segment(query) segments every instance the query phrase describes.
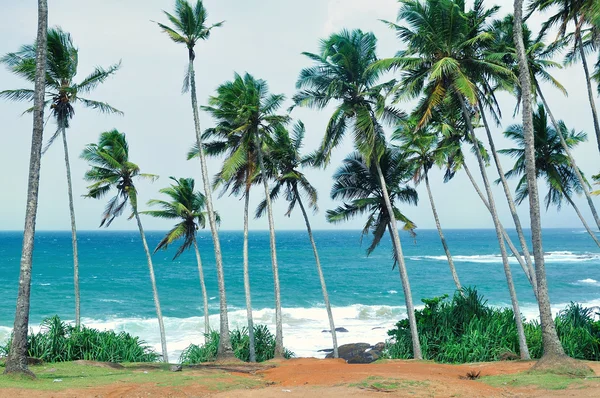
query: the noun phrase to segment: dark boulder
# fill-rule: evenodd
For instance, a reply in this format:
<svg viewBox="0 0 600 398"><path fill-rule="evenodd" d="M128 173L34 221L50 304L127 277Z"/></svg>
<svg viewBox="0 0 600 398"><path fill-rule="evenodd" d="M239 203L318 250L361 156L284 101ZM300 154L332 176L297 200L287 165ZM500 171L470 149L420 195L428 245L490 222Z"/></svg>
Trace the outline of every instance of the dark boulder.
<svg viewBox="0 0 600 398"><path fill-rule="evenodd" d="M375 361L380 358L381 354L381 352L376 350L370 349L372 350L362 352L362 353L353 357L348 360L347 361L348 364L366 364L371 363Z"/></svg>
<svg viewBox="0 0 600 398"><path fill-rule="evenodd" d="M333 348L331 349L323 349L316 351L319 352L323 352L330 353L334 351Z"/></svg>
<svg viewBox="0 0 600 398"><path fill-rule="evenodd" d="M381 342L380 342L371 348L374 350L378 351L382 352L385 348L385 343Z"/></svg>
<svg viewBox="0 0 600 398"><path fill-rule="evenodd" d="M337 327L339 328L335 328L336 333L337 332L344 333L350 332L347 329L342 327ZM322 333L331 333L331 330L322 330Z"/></svg>
<svg viewBox="0 0 600 398"><path fill-rule="evenodd" d="M347 361L353 358L362 354L367 350L371 348L371 344L365 343L355 343L353 344L347 344L339 346L338 349L339 358L343 358ZM326 356L326 358L333 358L333 351Z"/></svg>

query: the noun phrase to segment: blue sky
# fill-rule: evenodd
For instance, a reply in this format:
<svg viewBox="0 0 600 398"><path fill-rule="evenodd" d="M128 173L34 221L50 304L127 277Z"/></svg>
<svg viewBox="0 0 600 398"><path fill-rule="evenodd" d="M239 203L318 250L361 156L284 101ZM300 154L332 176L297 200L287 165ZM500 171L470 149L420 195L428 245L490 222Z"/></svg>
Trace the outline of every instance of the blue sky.
<svg viewBox="0 0 600 398"><path fill-rule="evenodd" d="M187 57L186 48L171 42L152 21L165 21L161 10L170 10L174 2L159 0L105 0L101 2L50 1L49 26L60 26L71 33L79 49L80 77L87 75L95 65L107 66L122 59L122 69L89 97L109 103L125 112L125 116L106 116L79 107L68 131L78 227L82 230L97 229L105 202L81 198L86 186L82 178L87 166L78 156L86 143L95 142L101 132L116 128L126 133L130 144L130 158L146 172L161 175L160 179L152 184L143 182L138 185L141 202L158 197L157 191L168 184L168 176L196 178L200 187L200 162L184 160L194 136L189 97L180 93ZM298 72L310 63L301 51L317 52L319 39L343 28L357 28L375 32L379 40L378 53L380 57L390 57L401 47L395 36L379 19L395 20L398 7L396 0L307 0L299 2L275 0L205 0L210 22L226 21L223 27L215 30L209 41L198 44L196 64L199 102L203 105L219 84L232 78L234 72L247 72L268 81L272 93L284 93L290 102ZM19 230L23 226L31 133L31 116L20 116L26 105L1 101L0 106L4 144L0 148L0 167L3 171L0 199L0 230ZM600 159L596 146L581 65L555 71L555 76L567 87L570 96L566 97L546 86L547 97L558 118L565 120L568 127L588 132L590 141L573 152L587 176L599 172ZM464 175L460 175L449 184L443 184L440 172L434 171L430 177L442 225L448 228L493 228L492 220ZM44 156L42 166L38 228L48 230L70 229L62 145L55 145ZM36 31L36 1L1 1L0 54L17 50L20 45L33 42ZM338 228L325 222L324 211L340 204L329 199L332 173L353 147L349 138L334 154L331 165L327 170L306 170L307 175L318 189L320 211L312 219L314 229ZM296 109L291 117L303 120L307 129L305 151L312 151L319 144L329 115L328 111ZM222 216L222 230L242 229L243 203L237 198L215 196L216 206ZM435 228L424 186L419 186L420 202L418 207L406 207L402 210L421 228ZM573 210L565 206L559 213L554 208L543 214L543 226L582 229ZM286 206L282 200L275 208L276 227L282 229L303 229L304 224L299 213L284 218ZM0 90L25 87L26 83L13 76L4 67L0 72ZM514 99L501 93L505 127L515 122L512 118ZM501 188L494 187L500 214L506 226L512 225ZM167 229L169 222L144 218L145 229ZM511 12L512 0L490 0L486 3L503 5L499 17ZM125 217L111 225L115 229L135 229L135 225ZM498 148L512 145L501 136L502 127L493 127ZM250 229L267 229L266 220L251 220ZM257 187L251 199L251 205L256 206L263 196ZM217 171L221 160L214 159L208 164L211 175ZM344 224L343 228L361 228L363 219ZM524 224L528 224L527 208L525 203L519 209ZM210 116L201 114L202 128L212 126ZM584 200L578 197L577 202L585 215L591 218ZM544 16L534 16L530 24L536 30ZM503 168L509 169L512 160L503 157ZM47 136L55 130L51 120L47 125ZM476 159L468 158L471 169L476 170ZM408 112L414 104L406 103L399 105ZM495 179L495 169L489 167L490 178ZM477 131L483 140L483 131Z"/></svg>

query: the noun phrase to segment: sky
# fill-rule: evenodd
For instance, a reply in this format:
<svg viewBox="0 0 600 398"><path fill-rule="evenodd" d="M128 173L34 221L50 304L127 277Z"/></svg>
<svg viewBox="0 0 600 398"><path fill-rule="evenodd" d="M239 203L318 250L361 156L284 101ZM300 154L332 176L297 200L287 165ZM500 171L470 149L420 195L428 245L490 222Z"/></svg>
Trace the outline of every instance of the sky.
<svg viewBox="0 0 600 398"><path fill-rule="evenodd" d="M126 133L130 148L130 160L138 164L144 172L160 175L160 179L153 183L139 181L138 186L141 210L147 200L161 197L157 191L169 184L168 176L196 178L198 187L202 187L199 160L187 161L186 154L195 137L189 96L180 93L187 60L187 51L184 46L171 42L153 21L166 22L161 10L171 11L174 2L170 0L106 0L99 2L76 0L49 1L49 26L59 26L71 33L79 52L79 73L76 80L81 80L97 65L106 67L122 60L122 69L87 97L108 103L124 112L124 116L98 114L92 110L79 107L68 131L77 223L79 230L97 230L106 200L83 199L87 184L82 178L88 166L78 157L86 144L96 142L100 133L115 128ZM392 57L401 45L393 32L379 20L395 20L398 9L396 0L205 0L210 23L225 20L224 26L215 30L208 41L197 43L195 63L199 104L203 105L221 83L233 78L234 72L251 74L267 81L271 92L286 94L285 110L290 104L299 70L312 64L301 52L317 52L320 39L344 28L374 32L378 38L378 57ZM0 100L0 115L3 143L0 147L0 170L4 170L0 195L0 230L23 230L32 124L31 115L20 115L29 105ZM597 150L582 68L580 64L553 72L569 91L568 98L550 87L544 87L547 98L557 117L564 120L569 128L587 132L590 140L572 152L587 177L600 171L600 157ZM432 189L442 224L446 228L493 228L492 219L463 173L447 184L443 184L441 171L431 172ZM39 230L68 230L70 226L63 148L59 140L43 156L37 225ZM37 26L37 2L33 0L0 0L0 54L16 51L20 45L34 42ZM353 147L350 135L334 153L331 164L326 170L304 170L319 193L319 212L310 218L314 229L360 229L365 220L359 218L340 225L330 225L325 219L325 211L341 204L329 198L333 173ZM296 108L290 116L306 124L305 153L317 149L332 109L320 111ZM222 230L241 230L243 226L243 202L239 198L214 194L215 206L222 216ZM420 199L418 207L403 205L401 210L421 228L436 228L423 183L418 189ZM543 210L543 226L583 229L574 211L564 205L561 210ZM281 198L274 207L276 229L304 229L304 223L299 210L285 218L286 204ZM511 147L511 143L502 137L502 128L519 121L512 118L514 99L501 93L500 100L504 115L503 127L492 127L498 149ZM5 67L0 67L0 89L29 88L28 83L14 76ZM495 186L494 191L501 219L508 228L512 222L501 187ZM146 217L142 221L146 230L164 230L170 227L170 222ZM500 5L499 18L512 11L512 0L488 0L487 5ZM136 229L135 223L122 216L111 225L111 229ZM251 206L257 206L265 192L258 186L251 195ZM523 225L529 225L528 207L526 201L518 209ZM251 219L250 229L268 229L266 219ZM593 221L584 199L580 197L576 201L586 218ZM216 173L223 159L211 159L208 163L210 175ZM545 16L534 14L529 25L536 31ZM201 111L201 128L212 127L213 120ZM50 120L45 132L46 139L55 131L56 125ZM503 156L502 164L506 171L511 167L512 159ZM478 171L476 160L470 156L467 160L473 171ZM410 111L414 103L400 103L399 108ZM491 179L497 178L494 167L487 169ZM478 137L485 139L484 132L478 129Z"/></svg>

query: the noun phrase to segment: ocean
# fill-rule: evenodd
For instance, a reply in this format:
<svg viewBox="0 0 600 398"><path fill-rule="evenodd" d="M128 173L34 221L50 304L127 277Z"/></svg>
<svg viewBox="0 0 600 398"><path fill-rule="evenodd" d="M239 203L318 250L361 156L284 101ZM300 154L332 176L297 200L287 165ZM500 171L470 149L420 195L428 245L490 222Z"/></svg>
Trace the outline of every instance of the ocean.
<svg viewBox="0 0 600 398"><path fill-rule="evenodd" d="M339 344L358 342L376 343L386 339L388 330L406 314L402 287L397 269L392 269L391 243L386 239L370 257L365 256L369 237L360 245L360 231L314 231L337 326L347 329L348 333L338 333ZM159 336L146 260L137 231L79 231L81 307L83 324L100 329L124 330L138 336L160 352ZM323 357L319 350L331 347L328 323L311 247L305 231L281 231L276 233L283 314L284 345L298 356ZM554 314L572 301L589 306L600 306L600 251L584 231L571 229L549 229L544 231L544 246L550 295ZM202 299L195 257L190 251L173 262L174 248L153 255L159 294L165 321L168 349L173 361L189 343L201 343L203 329ZM74 320L71 233L42 231L36 234L32 283L30 324L36 332L42 319L57 314L65 321ZM476 286L491 305L511 307L494 230L445 230L446 236L463 286ZM401 235L414 302L418 306L422 299L453 293L454 286L436 230L418 230L415 240L405 233ZM266 324L274 331L274 293L267 231L251 231L249 244L251 285L255 324ZM7 339L12 328L17 290L22 232L0 232L0 343ZM223 254L231 328L244 326L246 317L242 268L242 231L220 231ZM211 327L218 327L218 292L211 236L206 230L198 235L209 297ZM513 274L523 315L531 320L537 316L537 309L531 289L518 263L511 258ZM147 231L148 244L154 248L165 232ZM514 233L510 233L514 243L518 242Z"/></svg>

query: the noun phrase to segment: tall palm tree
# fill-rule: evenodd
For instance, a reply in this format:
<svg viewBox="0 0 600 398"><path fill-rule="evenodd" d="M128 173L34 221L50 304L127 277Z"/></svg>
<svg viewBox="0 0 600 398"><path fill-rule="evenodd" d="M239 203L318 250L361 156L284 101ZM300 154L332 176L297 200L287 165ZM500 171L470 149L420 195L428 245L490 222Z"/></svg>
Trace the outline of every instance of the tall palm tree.
<svg viewBox="0 0 600 398"><path fill-rule="evenodd" d="M372 240L367 250L367 255L371 254L380 243L387 230L390 234L394 227L394 219L398 220L403 223L403 230L407 231L414 236L416 225L403 214L396 206L398 202L416 205L418 201L417 191L405 184L413 177L413 167L402 152L394 148L388 148L379 160L379 168L372 162L368 163L364 156L357 152L352 153L344 159L342 166L337 169L333 176L334 182L331 192L332 199L344 200L345 204L327 212L327 221L334 223L339 223L366 214L367 220L363 229L361 238L371 233ZM389 213L386 199L380 185L379 170L383 172L386 185L393 205L392 209L394 216ZM392 249L395 265L397 264L396 249Z"/></svg>
<svg viewBox="0 0 600 398"><path fill-rule="evenodd" d="M519 79L521 86L523 102L522 107L524 141L525 139L525 169L529 188L530 222L538 292L538 304L542 331L543 349L543 355L542 359L551 362L556 359L564 359L566 355L557 334L551 309L546 276L543 246L535 161L535 153L533 123L533 113L531 100L533 93L526 51L523 36L523 0L514 0L514 40L517 53L519 69Z"/></svg>
<svg viewBox="0 0 600 398"><path fill-rule="evenodd" d="M27 366L27 339L29 324L30 294L33 252L38 199L42 145L43 141L44 116L45 70L47 58L47 31L48 9L46 0L38 0L38 14L37 41L39 45L36 49L34 80L33 113L33 128L28 183L28 187L25 222L19 279L19 284L13 332L9 354L6 363L4 373L19 373L34 376Z"/></svg>
<svg viewBox="0 0 600 398"><path fill-rule="evenodd" d="M533 38L530 29L523 25L524 41L530 73L534 97L539 97L543 104L555 130L560 133L561 131L559 124L554 116L542 90L541 81L548 82L566 95L566 90L547 70L553 67L561 67L561 65L549 59L563 46L559 45L546 46L543 41L545 37L544 32L540 33L537 38ZM506 63L518 69L517 57L513 39L513 18L510 14L505 19L494 24L494 33L497 38L495 49L503 58ZM591 197L590 191L583 176L580 172L575 159L561 133L558 137L566 155L574 168L575 175L578 180L589 206L596 225L600 230L600 218ZM520 85L516 83L514 90L520 103L522 97Z"/></svg>
<svg viewBox="0 0 600 398"><path fill-rule="evenodd" d="M317 248L303 198L305 197L308 205L314 212L318 211L317 200L317 190L310 183L305 174L298 169L307 160L301 157L300 152L305 134L305 125L299 120L294 126L291 137L288 130L282 126L274 131L273 141L269 148L268 157L269 161L273 166L276 177L270 195L272 199L276 199L283 188L285 197L289 204L286 215L290 216L296 205L300 207L306 226L309 239L312 247L325 305L328 316L330 329L332 336L334 358L339 358L336 330L328 292ZM260 217L266 212L266 199L257 207L256 217Z"/></svg>
<svg viewBox="0 0 600 398"><path fill-rule="evenodd" d="M175 15L163 11L172 26L158 23L159 27L175 42L186 46L188 55L188 68L183 82L182 92L190 91L195 131L196 144L200 148L199 155L200 162L210 228L214 246L220 301L220 337L217 358L228 359L235 359L230 339L223 265L221 247L217 229L217 224L212 199L212 191L203 145L198 110L194 64L195 56L195 45L199 41L208 39L213 28L221 26L223 21L210 26L206 24L207 12L201 0L197 0L193 7L187 0L175 0Z"/></svg>
<svg viewBox="0 0 600 398"><path fill-rule="evenodd" d="M204 211L206 203L205 196L201 193L195 190L195 182L193 178L183 178L177 179L170 177L174 182L170 187L164 188L159 191L169 197L171 201L159 200L149 200L148 205L152 206L156 205L161 207L161 210L152 210L139 212L158 218L179 221L156 246L154 253L161 249L167 249L169 245L178 240L183 241L172 260L174 260L193 246L196 257L200 283L203 297L205 339L210 332L208 300L201 257L196 238L197 230L206 227L206 215Z"/></svg>
<svg viewBox="0 0 600 398"><path fill-rule="evenodd" d="M283 357L284 352L280 290L275 233L271 202L269 195L268 177L264 159L264 152L275 129L289 121L289 116L276 114L285 99L283 95L268 94L268 83L247 73L243 77L238 74L234 74L234 79L224 83L217 88L217 94L209 98L209 105L201 108L206 111L218 122L214 130L223 135L239 134L240 137L234 151L223 166L224 172L222 176L226 181L247 166L252 156L256 156L258 168L257 172L264 186L269 224L271 257L274 280L276 327L276 340L275 353L276 357ZM248 188L254 178L252 173L249 169L246 174L247 180L246 185ZM245 195L247 201L249 195Z"/></svg>
<svg viewBox="0 0 600 398"><path fill-rule="evenodd" d="M417 121L413 118L405 123L400 124L392 136L392 140L400 141L401 144L400 149L409 157L408 161L412 163L414 167L413 181L417 184L424 180L436 227L446 255L456 290L462 291L462 287L460 283L454 262L444 235L429 182L429 172L435 164L440 162L440 151L437 134L425 128L421 129L416 128Z"/></svg>
<svg viewBox="0 0 600 398"><path fill-rule="evenodd" d="M140 168L129 160L129 149L125 134L115 129L101 134L98 143L88 144L81 154L81 158L89 162L90 168L85 174L85 180L91 182L86 198L100 199L113 190L117 190L115 196L110 199L104 211L100 225L108 227L116 217L122 215L129 203L131 207L132 215L136 219L143 246L147 259L154 300L159 326L163 360L168 363L168 356L164 326L152 260L138 210L138 199L134 179L143 178L154 180L158 177L153 175L140 173Z"/></svg>
<svg viewBox="0 0 600 398"><path fill-rule="evenodd" d="M74 46L71 35L59 28L53 28L48 31L47 45L48 51L46 70L46 88L44 105L47 106L57 125L57 130L47 143L45 152L60 134L63 142L71 226L74 273L75 315L76 326L80 326L79 264L78 257L77 232L72 187L71 171L66 133L75 112L75 106L79 103L85 107L98 110L103 113L111 113L122 114L122 112L105 103L84 98L80 95L89 93L119 69L120 63L112 65L105 69L98 67L88 76L77 84L75 80L78 70L78 49ZM18 52L7 54L0 59L0 63L6 64L12 72L33 84L35 77L36 44L22 46ZM18 89L1 91L0 97L18 101L33 101L34 91L30 89Z"/></svg>
<svg viewBox="0 0 600 398"><path fill-rule="evenodd" d="M591 108L598 149L600 153L600 121L596 107L594 96L595 95L591 81L591 74L586 56L586 50L583 40L582 31L584 27L593 17L592 13L596 4L596 0L533 0L529 6L530 13L536 10L542 12L553 9L553 13L542 26L542 33L553 27L558 27L558 31L557 40L571 38L573 49L571 52L571 60L580 59L583 67L588 93L588 98ZM574 27L574 31L572 35L567 35L567 29L572 23Z"/></svg>
<svg viewBox="0 0 600 398"><path fill-rule="evenodd" d="M560 209L563 200L567 201L575 210L582 223L596 244L600 247L600 242L585 220L572 198L573 193L581 193L583 189L575 173L574 169L563 149L559 135L563 136L569 148L573 148L578 144L586 141L587 136L584 132L569 131L563 121L558 122L561 133L557 132L553 127L548 126L547 114L544 105L540 104L536 113L533 114L533 122L536 174L538 178L543 177L548 187L548 192L545 198L546 209L553 205ZM500 150L500 153L506 154L516 159L513 169L506 173L506 177L520 177L516 190L516 197L517 203L521 203L529 194L525 165L525 144L524 129L522 125L511 125L504 134L519 146L516 148ZM584 184L590 184L586 180Z"/></svg>
<svg viewBox="0 0 600 398"><path fill-rule="evenodd" d="M252 185L258 183L259 170L255 144L248 135L240 131L232 132L230 128L226 128L222 125L218 128L208 128L203 135L203 140L211 140L204 142L204 149L207 155L212 156L226 155L221 169L215 176L213 185L215 189L221 187L220 197L229 191L231 195L237 196L242 195L244 199L243 260L244 287L249 337L249 362L256 362L256 355L250 281L249 274L249 256L248 249L249 227L249 208L250 192ZM197 143L188 151L188 159L200 156ZM244 159L240 163L240 158Z"/></svg>
<svg viewBox="0 0 600 398"><path fill-rule="evenodd" d="M354 145L369 164L373 162L378 171L381 189L392 221L391 235L405 298L412 339L414 358L422 359L410 285L391 201L384 179L384 174L379 168L379 160L385 151L386 143L384 131L380 121L394 125L403 115L402 111L386 105L385 94L392 86L394 82L377 83L381 73L370 67L377 61L376 50L377 40L373 33L365 33L360 30L348 31L344 30L321 41L320 54L303 53L315 62L315 66L303 69L300 74L296 86L299 91L294 97L295 105L323 109L333 101L337 105L327 125L324 137L315 159L316 163L324 166L329 163L332 151L341 143L346 132L353 129Z"/></svg>
<svg viewBox="0 0 600 398"><path fill-rule="evenodd" d="M497 11L497 7L487 10L483 6L483 0L476 0L471 11L466 11L464 2L452 0L402 0L398 18L399 24L391 24L398 36L406 44L406 49L399 52L396 57L380 61L374 68L379 69L402 69L402 78L397 87L398 94L410 98L421 97L416 113L420 117L419 128L427 124L432 118L436 109L445 101L451 101L461 109L464 121L472 141L477 142L472 119L480 102L478 85L490 85L490 81L504 78L513 74L500 63L487 57L484 51L487 47L489 35L481 31L486 21ZM476 145L475 152L484 184L501 254L518 332L521 357L527 360L529 356L524 331L501 225L480 148Z"/></svg>

